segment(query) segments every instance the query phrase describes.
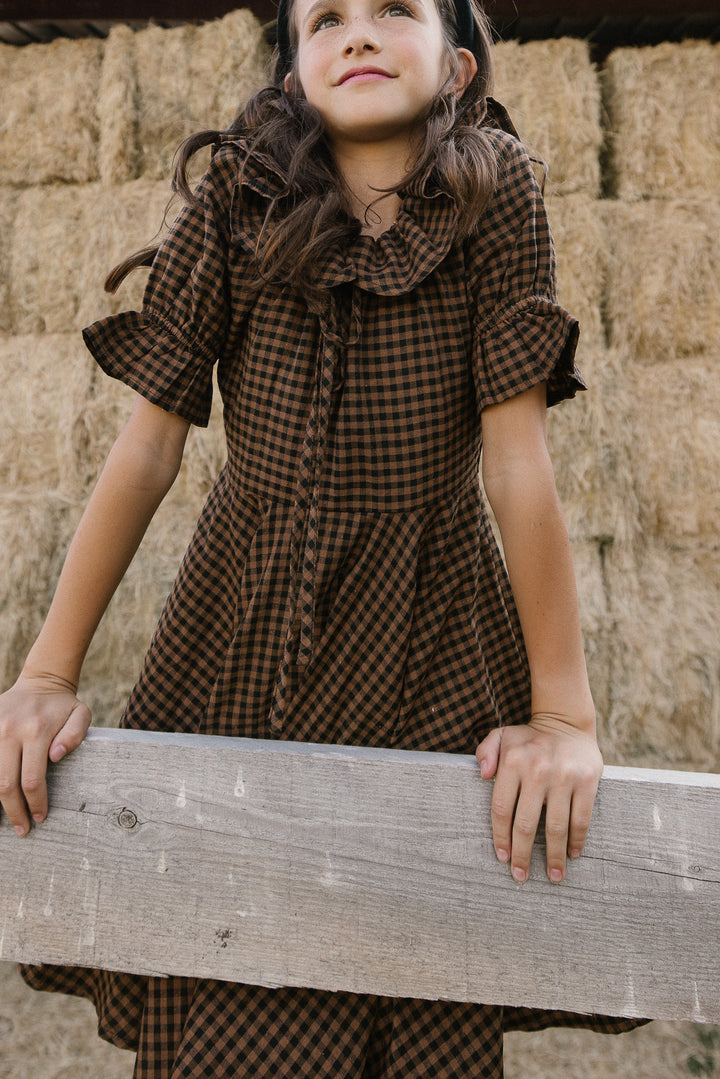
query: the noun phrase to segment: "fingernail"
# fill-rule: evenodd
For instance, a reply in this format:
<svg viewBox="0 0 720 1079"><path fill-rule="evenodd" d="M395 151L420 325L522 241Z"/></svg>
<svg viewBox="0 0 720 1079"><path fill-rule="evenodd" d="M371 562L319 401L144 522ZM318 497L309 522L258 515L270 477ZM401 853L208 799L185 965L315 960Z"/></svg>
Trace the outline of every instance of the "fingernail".
<svg viewBox="0 0 720 1079"><path fill-rule="evenodd" d="M14 829L16 833L19 837L23 837L27 834L27 829L21 825L17 825Z"/></svg>
<svg viewBox="0 0 720 1079"><path fill-rule="evenodd" d="M49 755L52 762L57 763L66 755L67 751L65 747L61 745L53 747Z"/></svg>
<svg viewBox="0 0 720 1079"><path fill-rule="evenodd" d="M505 863L509 860L509 852L503 849L499 849L496 851L496 855L499 861Z"/></svg>
<svg viewBox="0 0 720 1079"><path fill-rule="evenodd" d="M581 855L581 851L577 849L574 849L569 852L569 856L573 859L578 859Z"/></svg>
<svg viewBox="0 0 720 1079"><path fill-rule="evenodd" d="M557 869L552 869L550 872L550 878L552 882L556 883L560 883L563 878L563 874L561 870Z"/></svg>
<svg viewBox="0 0 720 1079"><path fill-rule="evenodd" d="M520 883L523 883L526 879L527 874L523 869L519 867L515 867L512 872L512 874L515 880Z"/></svg>
<svg viewBox="0 0 720 1079"><path fill-rule="evenodd" d="M38 813L33 815L33 821L38 824L43 822L44 818L44 816L43 815Z"/></svg>
<svg viewBox="0 0 720 1079"><path fill-rule="evenodd" d="M481 777L484 779L486 775L487 769L487 765L484 759L479 764Z"/></svg>

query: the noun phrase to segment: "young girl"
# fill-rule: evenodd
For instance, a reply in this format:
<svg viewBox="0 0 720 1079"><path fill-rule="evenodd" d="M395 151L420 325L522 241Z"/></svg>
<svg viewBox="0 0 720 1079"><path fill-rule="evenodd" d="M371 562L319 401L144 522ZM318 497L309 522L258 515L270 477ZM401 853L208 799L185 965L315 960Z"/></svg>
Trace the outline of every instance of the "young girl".
<svg viewBox="0 0 720 1079"><path fill-rule="evenodd" d="M577 324L556 302L553 247L533 170L502 109L492 101L490 39L484 17L461 0L296 0L280 7L274 78L225 133L203 133L185 144L176 180L188 203L153 259L143 312L110 316L85 331L86 343L103 369L138 391L134 411L112 450L70 549L48 618L16 684L0 700L0 800L19 836L47 815L45 768L81 743L91 719L76 695L81 666L95 628L180 464L189 423L207 423L216 360L229 457L212 489L122 720L125 726L464 753L476 751L483 777L495 778L492 814L496 853L519 883L526 879L540 812L546 807L547 873L557 883L584 845L601 768L581 641L570 552L545 441L545 407L583 388L573 362ZM102 1036L137 1053L136 1077L245 1076L500 1076L503 1029L576 1021L615 1031L632 1024L481 1006L43 967L24 969L31 985L87 995L97 1003ZM189 193L184 168L193 151L211 142L214 156L197 193ZM493 537L478 484L481 448L484 485L501 530L508 577ZM150 257L142 251L114 274L111 285Z"/></svg>

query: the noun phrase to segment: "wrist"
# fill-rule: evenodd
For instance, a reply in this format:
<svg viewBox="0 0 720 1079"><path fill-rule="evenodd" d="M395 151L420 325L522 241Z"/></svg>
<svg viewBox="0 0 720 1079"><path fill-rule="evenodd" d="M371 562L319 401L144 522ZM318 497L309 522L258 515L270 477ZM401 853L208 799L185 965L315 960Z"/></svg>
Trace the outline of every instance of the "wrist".
<svg viewBox="0 0 720 1079"><path fill-rule="evenodd" d="M590 739L597 743L597 737L595 716L590 717L586 714L573 711L540 710L531 713L530 727L551 729L555 731L562 730L567 733Z"/></svg>
<svg viewBox="0 0 720 1079"><path fill-rule="evenodd" d="M567 682L552 686L547 685L540 688L533 685L531 697L531 719L535 720L544 717L574 728L579 732L596 737L596 713L589 687L586 680L581 680L577 683Z"/></svg>
<svg viewBox="0 0 720 1079"><path fill-rule="evenodd" d="M69 665L56 661L48 663L40 657L36 657L31 650L21 671L18 681L23 682L31 681L42 682L45 686L59 690L64 690L73 694L77 693L79 681L79 671L69 670Z"/></svg>

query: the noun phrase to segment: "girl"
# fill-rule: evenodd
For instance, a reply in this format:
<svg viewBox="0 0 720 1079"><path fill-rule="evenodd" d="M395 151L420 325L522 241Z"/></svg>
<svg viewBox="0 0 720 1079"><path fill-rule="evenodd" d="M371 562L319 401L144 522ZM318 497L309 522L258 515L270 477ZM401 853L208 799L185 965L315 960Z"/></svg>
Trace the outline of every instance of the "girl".
<svg viewBox="0 0 720 1079"><path fill-rule="evenodd" d="M546 807L547 873L557 883L583 847L602 765L583 655L569 548L545 441L545 407L583 388L573 362L578 327L556 301L552 242L532 169L501 108L492 103L490 39L484 18L462 0L296 0L280 7L274 79L225 133L203 133L184 145L176 180L188 203L159 250L134 256L110 278L112 288L131 267L153 261L143 311L106 318L84 333L98 364L138 391L135 407L107 462L69 552L48 618L16 684L0 701L0 800L19 836L47 815L45 768L81 743L91 716L75 695L84 655L101 615L178 470L189 423L206 424L216 359L229 455L207 502L124 715L130 727L476 753L484 777L495 777L492 814L496 852L517 881L525 881L541 809ZM138 1052L135 1076L500 1076L503 1028L573 1020L487 1006L376 998L61 968L26 968L31 985L88 995L97 1005L103 1037ZM184 169L193 151L213 142L210 168L195 194L189 192ZM483 481L502 533L509 583L478 486L481 447ZM597 1020L607 1030L630 1024Z"/></svg>

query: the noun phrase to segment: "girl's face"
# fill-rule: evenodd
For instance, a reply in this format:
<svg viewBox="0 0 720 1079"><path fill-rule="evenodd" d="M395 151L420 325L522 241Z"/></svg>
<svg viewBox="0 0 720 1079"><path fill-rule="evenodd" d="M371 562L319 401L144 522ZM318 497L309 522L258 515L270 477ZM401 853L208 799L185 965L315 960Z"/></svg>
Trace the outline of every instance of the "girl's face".
<svg viewBox="0 0 720 1079"><path fill-rule="evenodd" d="M293 16L298 38L295 71L308 102L321 114L330 143L337 149L348 143L376 143L394 140L407 149L427 115L432 101L450 77L451 63L439 13L433 0L295 0ZM468 50L458 49L459 74L452 87L461 95L476 71L476 61ZM294 76L288 76L287 87Z"/></svg>

